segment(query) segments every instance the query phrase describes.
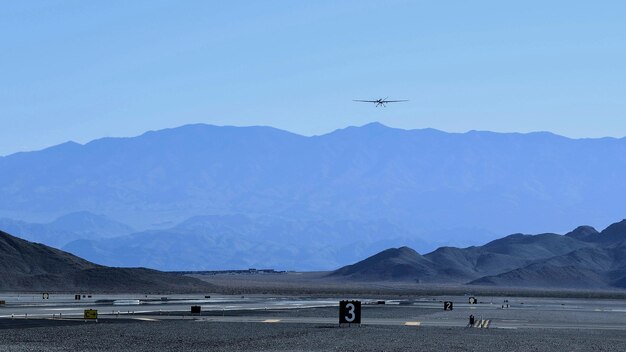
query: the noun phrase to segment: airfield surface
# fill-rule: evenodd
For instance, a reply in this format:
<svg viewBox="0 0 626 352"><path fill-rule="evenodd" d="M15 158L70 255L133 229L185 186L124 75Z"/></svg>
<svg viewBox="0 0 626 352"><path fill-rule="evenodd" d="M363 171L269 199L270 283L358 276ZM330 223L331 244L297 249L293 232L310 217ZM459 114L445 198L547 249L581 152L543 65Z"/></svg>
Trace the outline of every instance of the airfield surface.
<svg viewBox="0 0 626 352"><path fill-rule="evenodd" d="M42 299L42 295L0 294L0 299L7 303L0 307L0 351L115 350L142 351L156 350L258 350L279 351L294 350L315 351L330 350L363 351L398 350L449 351L576 351L626 351L626 300L507 297L478 297L478 304L470 305L466 296L421 297L385 300L385 304L369 297L349 297L363 302L361 327L338 327L338 297L300 297L257 295L244 296L212 295L208 298L198 295L153 296L149 295L96 295L75 302L73 295L50 294L50 299ZM98 322L82 320L84 309L98 309ZM466 327L470 313L483 323L483 327ZM443 311L443 300L454 301L454 310ZM201 305L203 313L192 315L189 308L193 305Z"/></svg>

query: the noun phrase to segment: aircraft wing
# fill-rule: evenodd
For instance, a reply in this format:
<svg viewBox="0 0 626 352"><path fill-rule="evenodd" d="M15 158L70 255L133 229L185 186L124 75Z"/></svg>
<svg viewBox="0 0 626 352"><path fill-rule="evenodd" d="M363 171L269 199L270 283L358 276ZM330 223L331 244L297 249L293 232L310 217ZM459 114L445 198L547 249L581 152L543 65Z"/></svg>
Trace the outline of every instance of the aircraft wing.
<svg viewBox="0 0 626 352"><path fill-rule="evenodd" d="M387 100L382 102L386 103L399 102L405 102L410 100Z"/></svg>
<svg viewBox="0 0 626 352"><path fill-rule="evenodd" d="M374 103L379 101L373 100L354 100L352 101L359 102L367 102Z"/></svg>

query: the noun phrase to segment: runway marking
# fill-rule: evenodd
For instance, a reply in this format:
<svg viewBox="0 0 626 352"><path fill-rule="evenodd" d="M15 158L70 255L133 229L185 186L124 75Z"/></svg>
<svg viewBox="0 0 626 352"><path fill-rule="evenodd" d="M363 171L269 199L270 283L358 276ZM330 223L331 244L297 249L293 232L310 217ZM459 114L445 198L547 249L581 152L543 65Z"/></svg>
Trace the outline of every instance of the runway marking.
<svg viewBox="0 0 626 352"><path fill-rule="evenodd" d="M481 319L483 320L479 320L477 324L474 325L475 328L488 328L490 323L490 320L486 319Z"/></svg>
<svg viewBox="0 0 626 352"><path fill-rule="evenodd" d="M264 323L277 323L281 321L281 319L267 319L262 322Z"/></svg>
<svg viewBox="0 0 626 352"><path fill-rule="evenodd" d="M133 318L134 320L147 321L159 321L161 320L150 318Z"/></svg>
<svg viewBox="0 0 626 352"><path fill-rule="evenodd" d="M421 324L421 322L417 321L409 321L404 323L404 326L420 326Z"/></svg>

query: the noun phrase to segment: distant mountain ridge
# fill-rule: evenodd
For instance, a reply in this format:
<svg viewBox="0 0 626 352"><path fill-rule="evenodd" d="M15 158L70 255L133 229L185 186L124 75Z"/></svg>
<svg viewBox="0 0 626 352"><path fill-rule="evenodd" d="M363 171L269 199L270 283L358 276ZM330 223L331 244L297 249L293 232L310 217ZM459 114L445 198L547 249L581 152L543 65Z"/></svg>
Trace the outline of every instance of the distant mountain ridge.
<svg viewBox="0 0 626 352"><path fill-rule="evenodd" d="M581 288L591 289L596 288L626 288L626 220L608 226L601 233L588 226L582 226L565 235L550 234L530 235L514 234L477 247L460 248L444 247L422 256L408 247L389 249L354 264L343 267L332 272L329 276L346 280L367 281L401 281L435 283L456 283L476 285L492 285L499 286Z"/></svg>
<svg viewBox="0 0 626 352"><path fill-rule="evenodd" d="M372 123L361 127L350 127L319 136L306 137L268 127L221 127L206 125L191 125L151 132L132 138L103 138L86 144L66 143L37 152L19 153L0 158L0 217L27 219L49 219L77 211L88 211L115 219L139 229L148 229L150 224L167 221L179 222L200 214L243 214L252 216L267 215L297 220L308 219L350 220L357 221L381 219L414 233L426 233L455 228L461 229L469 240L476 235L570 228L581 219L590 224L606 224L619 216L626 189L623 176L626 171L626 139L570 139L548 133L511 134L487 132L448 133L431 129L403 130Z"/></svg>
<svg viewBox="0 0 626 352"><path fill-rule="evenodd" d="M0 219L0 230L13 234L19 237L30 241L42 243L56 248L60 248L73 241L80 239L99 239L119 236L131 233L135 231L129 226L110 219L104 216L83 211L64 215L49 223L31 223L8 219Z"/></svg>
<svg viewBox="0 0 626 352"><path fill-rule="evenodd" d="M335 268L348 262L376 252L391 245L410 244L419 248L426 246L419 238L385 221L371 221L357 222L351 221L291 220L273 217L251 217L242 215L195 216L171 228L142 231L120 237L88 240L76 240L62 247L67 251L101 264L116 266L142 266L163 270L207 270L246 269L252 267L261 267L285 270L315 270Z"/></svg>

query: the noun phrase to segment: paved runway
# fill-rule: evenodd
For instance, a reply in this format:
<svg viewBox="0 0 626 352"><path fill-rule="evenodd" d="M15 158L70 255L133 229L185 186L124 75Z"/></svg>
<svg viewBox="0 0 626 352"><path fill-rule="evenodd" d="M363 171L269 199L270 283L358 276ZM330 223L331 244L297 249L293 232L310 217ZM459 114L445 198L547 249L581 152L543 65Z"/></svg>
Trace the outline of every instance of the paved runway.
<svg viewBox="0 0 626 352"><path fill-rule="evenodd" d="M95 295L75 300L73 295L59 295L51 294L44 300L41 295L5 294L0 296L6 303L0 306L0 328L11 328L60 324L71 324L82 318L84 309L98 309L99 320L108 322L121 321L145 322L178 319L192 319L198 322L230 322L276 324L292 323L313 324L338 324L338 303L341 298L275 297L264 295L238 296L216 295L207 296L179 295L164 296L146 295ZM468 297L456 297L427 297L397 300L386 300L384 304L377 304L378 299L359 298L363 302L362 323L368 325L392 325L446 327L460 327L467 326L469 314L473 314L483 328L516 329L572 329L599 330L626 330L626 301L609 300L479 297L479 304L468 305ZM454 310L443 311L443 300L454 301ZM193 315L189 312L192 305L200 305L203 313Z"/></svg>
<svg viewBox="0 0 626 352"><path fill-rule="evenodd" d="M182 295L157 296L153 295L93 295L89 298L74 299L74 295L61 295L49 294L45 300L41 295L15 295L0 295L0 300L5 300L5 304L0 306L0 318L23 317L39 318L58 317L73 317L82 316L85 309L97 309L100 316L133 314L189 312L192 305L199 305L204 310L224 311L239 310L255 310L324 307L337 305L337 300L319 299L300 299L287 297L239 296L229 296L211 295L208 299L204 296Z"/></svg>

